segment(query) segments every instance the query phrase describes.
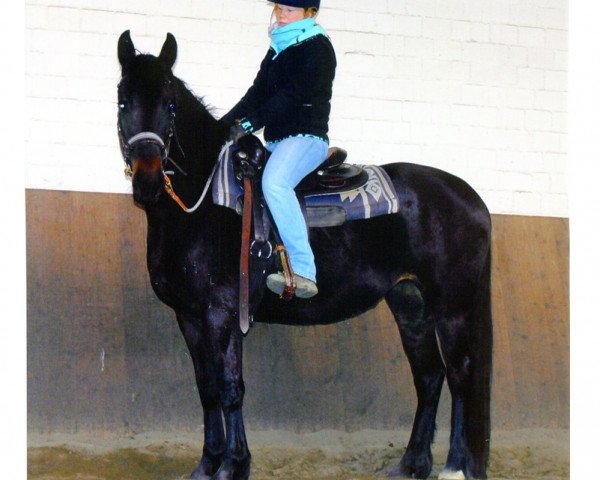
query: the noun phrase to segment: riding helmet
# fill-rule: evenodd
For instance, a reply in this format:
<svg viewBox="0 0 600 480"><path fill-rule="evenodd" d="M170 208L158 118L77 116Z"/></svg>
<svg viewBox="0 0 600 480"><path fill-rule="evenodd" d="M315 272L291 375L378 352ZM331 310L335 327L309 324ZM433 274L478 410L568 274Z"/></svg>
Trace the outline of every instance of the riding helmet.
<svg viewBox="0 0 600 480"><path fill-rule="evenodd" d="M272 2L274 3L278 3L282 5L294 7L307 8L315 7L313 8L319 9L320 5L320 0L284 0L279 2Z"/></svg>

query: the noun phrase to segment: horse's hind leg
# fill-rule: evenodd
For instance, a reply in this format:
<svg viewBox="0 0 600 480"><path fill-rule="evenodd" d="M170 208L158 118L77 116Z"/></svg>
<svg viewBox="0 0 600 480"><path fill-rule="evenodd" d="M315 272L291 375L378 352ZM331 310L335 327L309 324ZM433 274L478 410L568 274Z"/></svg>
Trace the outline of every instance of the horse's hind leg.
<svg viewBox="0 0 600 480"><path fill-rule="evenodd" d="M411 478L428 478L432 468L431 444L434 436L436 415L440 394L444 379L445 371L438 347L433 322L425 316L423 300L420 291L414 282L405 280L398 283L385 297L388 304L396 320L401 336L403 346L411 367L418 400L418 404L411 435L406 451L400 463L390 472L388 476L405 476Z"/></svg>
<svg viewBox="0 0 600 480"><path fill-rule="evenodd" d="M490 419L489 414L489 371L492 360L486 358L485 351L487 346L485 341L481 342L476 341L478 335L473 331L478 328L469 321L467 315L456 315L440 320L438 329L447 369L447 378L452 400L450 447L446 465L439 478L443 480L463 479L467 477L486 478L486 470L489 451ZM485 352L477 352L481 348Z"/></svg>
<svg viewBox="0 0 600 480"><path fill-rule="evenodd" d="M492 331L489 283L489 278L484 277L480 290L470 311L440 319L437 327L447 368L447 379L452 398L451 432L450 447L445 468L439 478L443 480L463 479L467 476L480 479L487 478L486 473L490 443L490 390L492 359Z"/></svg>

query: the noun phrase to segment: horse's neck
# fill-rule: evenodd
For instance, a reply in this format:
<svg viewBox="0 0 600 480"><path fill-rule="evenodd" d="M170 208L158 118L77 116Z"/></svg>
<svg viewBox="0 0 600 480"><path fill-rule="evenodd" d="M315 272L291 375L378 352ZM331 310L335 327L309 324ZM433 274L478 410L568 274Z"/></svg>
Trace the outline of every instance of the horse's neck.
<svg viewBox="0 0 600 480"><path fill-rule="evenodd" d="M184 103L177 113L175 135L172 141L171 150L173 160L182 166L188 175L187 179L195 183L202 183L207 181L216 161L222 145L226 142L227 129L206 110L207 109L187 90L181 94L184 96Z"/></svg>

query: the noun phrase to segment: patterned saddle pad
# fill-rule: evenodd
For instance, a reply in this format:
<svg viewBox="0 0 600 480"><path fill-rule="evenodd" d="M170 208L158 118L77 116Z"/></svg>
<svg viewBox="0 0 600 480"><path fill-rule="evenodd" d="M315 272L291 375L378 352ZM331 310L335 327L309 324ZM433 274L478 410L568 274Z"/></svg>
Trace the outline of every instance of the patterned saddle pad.
<svg viewBox="0 0 600 480"><path fill-rule="evenodd" d="M359 166L367 173L368 178L364 184L348 190L338 190L332 191L327 189L315 190L306 193L303 197L303 209L308 227L321 227L341 225L347 221L370 218L382 215L396 213L399 207L396 192L388 175L381 167L373 165ZM215 204L231 208L241 214L243 205L243 189L236 179L233 172L232 155L222 155L220 163L217 168L212 186L212 196Z"/></svg>

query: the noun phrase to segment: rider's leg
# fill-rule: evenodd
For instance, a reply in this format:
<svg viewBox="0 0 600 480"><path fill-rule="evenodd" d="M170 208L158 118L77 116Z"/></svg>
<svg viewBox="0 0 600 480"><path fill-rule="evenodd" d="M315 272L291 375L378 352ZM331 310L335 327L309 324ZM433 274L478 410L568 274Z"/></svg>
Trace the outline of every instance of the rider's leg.
<svg viewBox="0 0 600 480"><path fill-rule="evenodd" d="M271 155L266 165L263 175L262 184L264 195L283 242L289 254L291 263L295 273L314 282L316 281L316 271L313 254L309 244L307 227L297 198L294 189L303 178L318 167L327 157L328 143L319 138L308 136L297 136L288 138L278 142L267 144L267 148L271 151Z"/></svg>

